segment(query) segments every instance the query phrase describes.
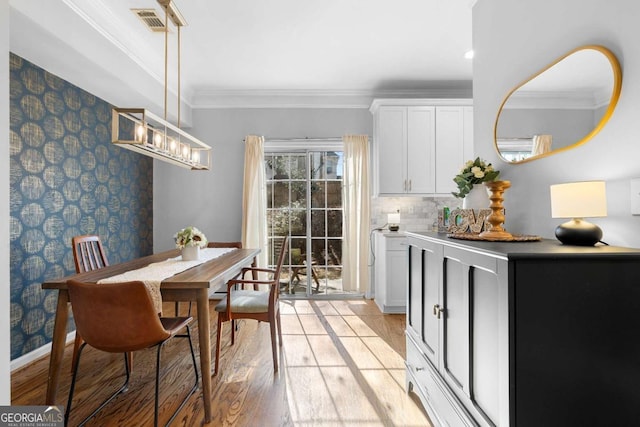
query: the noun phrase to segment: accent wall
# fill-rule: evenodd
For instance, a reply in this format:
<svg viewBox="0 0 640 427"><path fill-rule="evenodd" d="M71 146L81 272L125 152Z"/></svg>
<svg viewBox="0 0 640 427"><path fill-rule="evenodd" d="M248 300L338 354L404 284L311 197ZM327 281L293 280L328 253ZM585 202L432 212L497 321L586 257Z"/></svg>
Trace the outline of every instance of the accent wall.
<svg viewBox="0 0 640 427"><path fill-rule="evenodd" d="M111 144L111 105L18 56L10 54L10 219L10 297L11 359L17 358L50 342L52 337L57 297L57 291L46 291L41 288L42 281L75 273L71 242L73 235L98 234L102 239L109 262L113 264L152 253L153 245L153 160ZM70 321L69 331L75 327Z"/></svg>

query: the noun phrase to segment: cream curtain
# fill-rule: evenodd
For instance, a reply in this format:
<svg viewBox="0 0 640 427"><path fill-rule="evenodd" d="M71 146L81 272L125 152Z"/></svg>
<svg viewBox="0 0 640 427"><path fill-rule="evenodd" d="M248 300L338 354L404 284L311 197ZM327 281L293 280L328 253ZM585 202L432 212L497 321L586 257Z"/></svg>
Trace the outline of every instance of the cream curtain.
<svg viewBox="0 0 640 427"><path fill-rule="evenodd" d="M551 150L552 140L552 135L534 135L532 148L531 155L533 156L543 154L548 152Z"/></svg>
<svg viewBox="0 0 640 427"><path fill-rule="evenodd" d="M343 203L344 218L343 223L343 251L342 255L343 271L342 277L343 287L345 291L367 292L369 285L369 271L368 267L369 245L370 211L369 166L369 150L368 135L345 135L343 139L344 148Z"/></svg>
<svg viewBox="0 0 640 427"><path fill-rule="evenodd" d="M247 135L245 139L245 150L243 196L242 242L243 247L261 249L257 262L260 267L267 267L267 235L266 212L266 181L264 161L264 136Z"/></svg>

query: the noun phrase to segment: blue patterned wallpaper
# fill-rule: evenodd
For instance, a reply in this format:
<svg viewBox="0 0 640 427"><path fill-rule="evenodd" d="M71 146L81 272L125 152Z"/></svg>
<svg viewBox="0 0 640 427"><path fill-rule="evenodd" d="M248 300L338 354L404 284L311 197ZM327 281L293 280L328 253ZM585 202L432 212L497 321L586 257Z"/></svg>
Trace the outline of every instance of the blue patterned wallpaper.
<svg viewBox="0 0 640 427"><path fill-rule="evenodd" d="M110 264L150 254L153 247L153 193L153 163L152 159L111 144L111 105L11 53L10 62L10 202L11 358L15 359L51 341L57 297L56 291L43 291L40 284L48 278L60 277L75 273L71 243L73 235L94 234L101 236ZM70 321L69 331L75 327Z"/></svg>

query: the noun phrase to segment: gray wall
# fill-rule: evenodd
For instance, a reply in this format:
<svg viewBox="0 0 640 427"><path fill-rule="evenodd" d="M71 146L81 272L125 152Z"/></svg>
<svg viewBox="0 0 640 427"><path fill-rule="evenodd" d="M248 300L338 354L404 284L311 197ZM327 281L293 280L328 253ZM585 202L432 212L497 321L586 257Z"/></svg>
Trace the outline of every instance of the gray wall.
<svg viewBox="0 0 640 427"><path fill-rule="evenodd" d="M244 152L243 138L249 134L263 135L267 138L338 137L348 133L372 135L372 117L367 109L194 109L192 134L213 147L212 154L213 159L211 171L194 172L157 161L154 166L154 251L174 248L172 237L175 232L188 225L194 225L202 230L209 240L227 241L241 239L242 193Z"/></svg>
<svg viewBox="0 0 640 427"><path fill-rule="evenodd" d="M549 184L586 180L605 180L607 184L608 217L593 219L604 231L604 240L611 244L640 247L640 217L630 215L629 179L640 176L640 143L637 138L640 133L640 53L637 42L640 38L640 28L637 24L637 18L640 14L640 2L596 0L546 0L523 2L508 0L479 0L473 8L473 46L476 53L474 60L474 127L475 153L495 164L502 172L501 177L512 181L512 187L505 193L506 227L513 232L553 237L554 228L564 220L550 218ZM622 92L616 109L610 121L598 135L578 148L520 165L509 165L498 159L493 147L493 126L500 103L509 90L525 78L574 48L589 44L601 44L613 51L621 64L623 77Z"/></svg>

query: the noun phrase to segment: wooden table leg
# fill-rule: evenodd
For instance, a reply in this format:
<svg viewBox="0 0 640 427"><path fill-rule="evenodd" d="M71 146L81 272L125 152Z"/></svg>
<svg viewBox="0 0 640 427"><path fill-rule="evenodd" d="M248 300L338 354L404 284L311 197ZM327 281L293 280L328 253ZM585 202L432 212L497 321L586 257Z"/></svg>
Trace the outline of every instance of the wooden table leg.
<svg viewBox="0 0 640 427"><path fill-rule="evenodd" d="M208 289L204 288L197 291L197 312L199 340L201 367L202 385L204 402L205 422L210 423L212 412L211 402L211 353L210 330L209 302L208 295Z"/></svg>
<svg viewBox="0 0 640 427"><path fill-rule="evenodd" d="M69 296L67 289L58 289L58 297L52 342L47 387L45 404L50 405L55 405L57 389L63 358L66 341L66 330L69 310L68 308Z"/></svg>

